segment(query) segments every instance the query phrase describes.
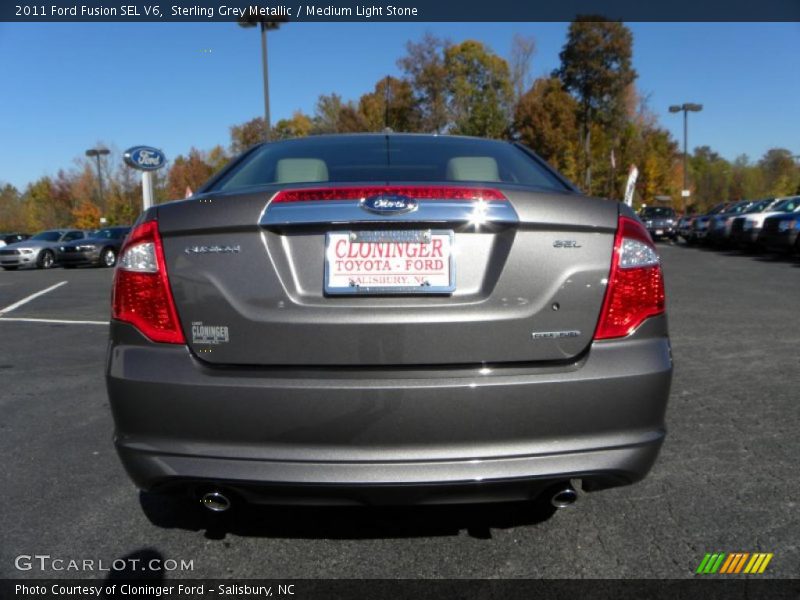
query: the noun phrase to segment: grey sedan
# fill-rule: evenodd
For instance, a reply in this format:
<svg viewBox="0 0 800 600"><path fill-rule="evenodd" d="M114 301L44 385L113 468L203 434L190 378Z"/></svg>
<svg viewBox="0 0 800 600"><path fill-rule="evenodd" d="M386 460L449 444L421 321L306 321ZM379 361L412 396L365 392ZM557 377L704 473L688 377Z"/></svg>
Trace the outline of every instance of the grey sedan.
<svg viewBox="0 0 800 600"><path fill-rule="evenodd" d="M587 492L643 479L655 461L665 435L664 416L672 372L662 271L656 248L641 221L625 204L585 196L521 144L461 137L388 134L316 137L259 145L238 158L190 199L154 206L140 217L122 247L114 279L107 375L117 451L129 475L141 489L166 492L186 489L209 510L224 511L240 500L261 503L400 504L542 499L560 508L576 500L576 479Z"/></svg>
<svg viewBox="0 0 800 600"><path fill-rule="evenodd" d="M56 255L59 244L82 239L86 237L86 233L80 230L59 229L40 232L26 240L8 245L0 249L0 267L6 270L15 270L19 268L32 268L47 269L56 265L57 261Z"/></svg>

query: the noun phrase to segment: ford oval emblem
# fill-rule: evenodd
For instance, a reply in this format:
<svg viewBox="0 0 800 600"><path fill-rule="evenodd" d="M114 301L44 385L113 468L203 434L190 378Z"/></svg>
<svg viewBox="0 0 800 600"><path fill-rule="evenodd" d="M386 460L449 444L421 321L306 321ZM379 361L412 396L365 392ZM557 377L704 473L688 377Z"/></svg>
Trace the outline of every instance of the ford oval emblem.
<svg viewBox="0 0 800 600"><path fill-rule="evenodd" d="M155 148L146 146L135 146L125 151L123 155L123 159L128 166L139 170L152 171L162 168L166 163L166 158L163 152Z"/></svg>
<svg viewBox="0 0 800 600"><path fill-rule="evenodd" d="M411 212L418 208L418 202L416 199L401 195L382 194L365 198L360 203L361 208L370 212L382 215L386 215L401 214Z"/></svg>

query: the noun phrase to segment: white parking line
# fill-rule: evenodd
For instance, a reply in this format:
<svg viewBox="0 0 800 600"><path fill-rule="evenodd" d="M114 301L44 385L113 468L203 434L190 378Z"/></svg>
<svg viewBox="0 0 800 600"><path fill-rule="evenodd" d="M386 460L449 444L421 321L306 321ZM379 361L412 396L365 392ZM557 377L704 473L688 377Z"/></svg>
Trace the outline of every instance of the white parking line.
<svg viewBox="0 0 800 600"><path fill-rule="evenodd" d="M39 297L68 283L67 281L62 281L50 287L30 295L25 298L2 309L0 309L0 317Z"/></svg>
<svg viewBox="0 0 800 600"><path fill-rule="evenodd" d="M75 320L52 319L40 318L25 318L1 317L0 322L21 322L44 323L69 324L103 325L109 325L108 321Z"/></svg>

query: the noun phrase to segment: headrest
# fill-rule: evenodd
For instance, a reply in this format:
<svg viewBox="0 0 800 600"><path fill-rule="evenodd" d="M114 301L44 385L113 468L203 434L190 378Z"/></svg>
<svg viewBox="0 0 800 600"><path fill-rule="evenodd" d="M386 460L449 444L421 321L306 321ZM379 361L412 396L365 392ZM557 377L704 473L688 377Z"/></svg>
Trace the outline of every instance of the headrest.
<svg viewBox="0 0 800 600"><path fill-rule="evenodd" d="M328 181L328 170L325 162L319 159L307 158L290 158L278 160L276 168L276 183L300 183Z"/></svg>
<svg viewBox="0 0 800 600"><path fill-rule="evenodd" d="M491 157L483 157L473 156L471 157L459 157L453 158L448 161L446 172L446 177L448 180L461 181L500 181L497 161Z"/></svg>

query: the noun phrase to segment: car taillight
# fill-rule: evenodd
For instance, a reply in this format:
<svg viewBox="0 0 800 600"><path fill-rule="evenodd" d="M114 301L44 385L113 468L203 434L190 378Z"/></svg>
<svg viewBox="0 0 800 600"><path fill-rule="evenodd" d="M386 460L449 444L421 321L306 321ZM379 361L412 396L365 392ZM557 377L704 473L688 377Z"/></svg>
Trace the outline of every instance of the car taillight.
<svg viewBox="0 0 800 600"><path fill-rule="evenodd" d="M381 195L399 195L420 200L467 200L506 201L505 195L497 189L476 187L448 186L342 186L323 188L293 189L280 191L273 197L271 204L295 202L348 200L354 200Z"/></svg>
<svg viewBox="0 0 800 600"><path fill-rule="evenodd" d="M152 341L165 343L186 344L180 324L169 284L161 239L156 221L149 221L141 224L131 231L120 251L120 256L115 274L112 296L112 318L131 324Z"/></svg>
<svg viewBox="0 0 800 600"><path fill-rule="evenodd" d="M662 271L658 254L646 230L639 222L628 217L620 216L617 233L615 238L611 269L600 319L594 336L594 340L599 340L623 337L631 333L649 317L665 313L665 296Z"/></svg>

